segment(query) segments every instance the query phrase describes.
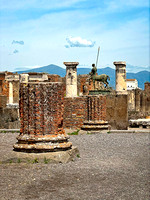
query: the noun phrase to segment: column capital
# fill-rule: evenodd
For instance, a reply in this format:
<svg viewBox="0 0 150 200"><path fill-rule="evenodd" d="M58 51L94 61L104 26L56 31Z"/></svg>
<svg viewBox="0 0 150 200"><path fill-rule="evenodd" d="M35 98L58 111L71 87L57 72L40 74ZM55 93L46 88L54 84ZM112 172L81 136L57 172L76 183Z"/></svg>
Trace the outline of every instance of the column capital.
<svg viewBox="0 0 150 200"><path fill-rule="evenodd" d="M78 62L64 62L63 64L68 67L75 67L80 63Z"/></svg>
<svg viewBox="0 0 150 200"><path fill-rule="evenodd" d="M126 67L126 62L124 61L115 61L112 63L116 66L117 65L125 65Z"/></svg>

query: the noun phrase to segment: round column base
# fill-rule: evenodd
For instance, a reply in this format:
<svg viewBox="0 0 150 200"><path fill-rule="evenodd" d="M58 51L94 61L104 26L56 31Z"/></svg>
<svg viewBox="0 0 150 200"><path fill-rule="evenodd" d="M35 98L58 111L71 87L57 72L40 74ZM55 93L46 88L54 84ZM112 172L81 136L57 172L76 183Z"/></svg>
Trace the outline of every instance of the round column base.
<svg viewBox="0 0 150 200"><path fill-rule="evenodd" d="M69 137L69 136L65 134L61 134L59 135L20 135L17 137L18 141L18 142L13 146L15 151L32 152L47 152L62 151L70 149L72 147L72 143L68 141Z"/></svg>

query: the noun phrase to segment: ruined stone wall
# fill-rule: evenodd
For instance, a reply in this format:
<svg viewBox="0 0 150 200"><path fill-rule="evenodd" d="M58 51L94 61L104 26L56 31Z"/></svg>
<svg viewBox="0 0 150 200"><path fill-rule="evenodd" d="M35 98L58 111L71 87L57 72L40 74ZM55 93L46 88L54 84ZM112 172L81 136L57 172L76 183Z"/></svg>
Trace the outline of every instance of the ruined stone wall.
<svg viewBox="0 0 150 200"><path fill-rule="evenodd" d="M18 115L18 108L14 108L4 107L6 108L2 107L4 108L0 108L0 129L19 129L20 127L20 125Z"/></svg>
<svg viewBox="0 0 150 200"><path fill-rule="evenodd" d="M7 103L7 96L3 95L0 95L0 108L5 108Z"/></svg>
<svg viewBox="0 0 150 200"><path fill-rule="evenodd" d="M127 95L117 95L111 94L106 96L106 118L108 122L111 126L112 129L127 129L128 125L128 100Z"/></svg>
<svg viewBox="0 0 150 200"><path fill-rule="evenodd" d="M134 119L145 118L146 116L150 116L150 87L150 83L145 83L145 89L143 90L137 89L129 91L128 92L128 107L129 119Z"/></svg>
<svg viewBox="0 0 150 200"><path fill-rule="evenodd" d="M81 125L82 127L84 121L87 117L87 98L85 97L77 97L75 98L65 98L64 101L64 122L63 124L64 128L81 128Z"/></svg>
<svg viewBox="0 0 150 200"><path fill-rule="evenodd" d="M146 82L145 85L144 93L143 97L144 95L143 101L144 99L144 104L143 102L144 107L143 110L145 110L145 116L150 116L150 82Z"/></svg>
<svg viewBox="0 0 150 200"><path fill-rule="evenodd" d="M78 94L79 96L84 95L88 95L90 90L93 90L94 89L94 85L92 79L91 80L89 75L78 75L78 85L77 83L78 90ZM97 88L98 90L99 86L99 82L97 81L95 81L95 88Z"/></svg>
<svg viewBox="0 0 150 200"><path fill-rule="evenodd" d="M81 95L88 95L90 87L89 82L89 75L78 75L77 84L78 93L79 97Z"/></svg>
<svg viewBox="0 0 150 200"><path fill-rule="evenodd" d="M61 83L57 83L41 82L37 83L33 82L35 83L22 84L21 82L20 87L20 99L19 103L20 109L20 122L21 126L20 130L20 134L25 134L36 135L40 134L43 135L59 133L59 134L63 133L62 125L63 121L63 108L64 110L63 102L64 94L62 89L62 85Z"/></svg>
<svg viewBox="0 0 150 200"><path fill-rule="evenodd" d="M144 89L146 93L149 93L150 91L150 82L145 82L144 86L146 87Z"/></svg>
<svg viewBox="0 0 150 200"><path fill-rule="evenodd" d="M8 81L5 80L5 74L0 74L0 95L6 95L8 99L9 95L9 85Z"/></svg>
<svg viewBox="0 0 150 200"><path fill-rule="evenodd" d="M48 81L51 82L62 82L62 77L61 77L58 75L52 74L48 74Z"/></svg>

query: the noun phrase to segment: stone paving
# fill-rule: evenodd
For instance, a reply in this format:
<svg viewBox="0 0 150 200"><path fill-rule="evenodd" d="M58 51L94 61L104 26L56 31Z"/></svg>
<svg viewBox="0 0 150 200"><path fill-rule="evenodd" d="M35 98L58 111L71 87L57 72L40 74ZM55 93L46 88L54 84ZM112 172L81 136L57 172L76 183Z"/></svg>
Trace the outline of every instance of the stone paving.
<svg viewBox="0 0 150 200"><path fill-rule="evenodd" d="M80 152L75 159L75 160L68 163L62 164L61 163L57 164L52 163L47 160L43 160L43 163L39 162L35 159L25 163L22 159L18 160L13 159L12 154L13 145L16 141L17 133L0 133L0 178L0 199L3 200L48 200L46 199L55 200L149 200L149 158L150 160L149 150L150 134L142 132L143 133L110 133L92 134L76 135L70 136L70 141L76 146L77 146Z"/></svg>

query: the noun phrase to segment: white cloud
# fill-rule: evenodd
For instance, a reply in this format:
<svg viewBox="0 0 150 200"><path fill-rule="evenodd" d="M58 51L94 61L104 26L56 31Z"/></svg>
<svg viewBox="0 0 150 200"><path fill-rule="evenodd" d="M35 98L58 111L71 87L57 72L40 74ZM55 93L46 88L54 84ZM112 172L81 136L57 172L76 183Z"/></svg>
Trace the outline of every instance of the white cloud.
<svg viewBox="0 0 150 200"><path fill-rule="evenodd" d="M96 43L90 40L84 39L83 39L80 37L67 37L66 40L68 43L69 44L64 46L67 48L72 47L93 47L95 44Z"/></svg>
<svg viewBox="0 0 150 200"><path fill-rule="evenodd" d="M24 45L24 41L17 41L13 40L12 43L13 44L15 44Z"/></svg>

